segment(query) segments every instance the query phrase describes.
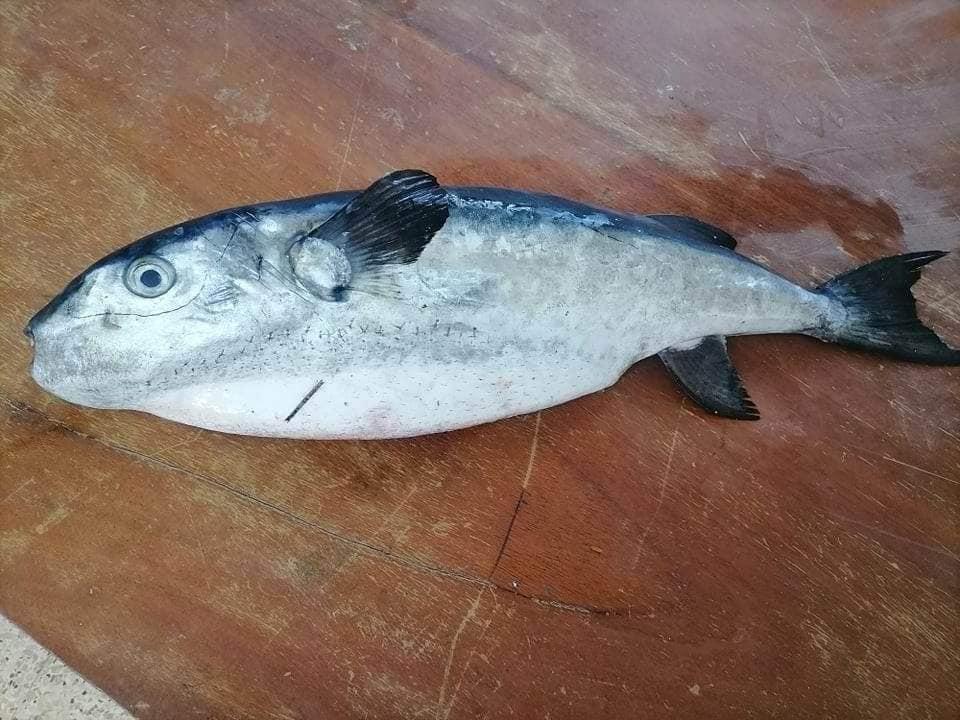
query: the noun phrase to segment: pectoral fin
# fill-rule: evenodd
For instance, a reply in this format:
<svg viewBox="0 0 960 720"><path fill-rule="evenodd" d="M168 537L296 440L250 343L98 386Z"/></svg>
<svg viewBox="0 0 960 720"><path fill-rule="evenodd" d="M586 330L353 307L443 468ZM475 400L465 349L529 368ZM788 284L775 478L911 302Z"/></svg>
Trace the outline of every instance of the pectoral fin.
<svg viewBox="0 0 960 720"><path fill-rule="evenodd" d="M703 408L718 415L735 419L750 420L759 420L759 413L744 388L742 382L727 353L725 337L709 335L691 347L669 348L659 353L661 360L686 393Z"/></svg>
<svg viewBox="0 0 960 720"><path fill-rule="evenodd" d="M292 269L300 283L317 296L327 300L339 300L344 290L353 289L377 292L390 283L389 267L414 262L448 217L447 195L433 176L418 170L405 170L392 173L378 180L320 225L295 242L288 251Z"/></svg>

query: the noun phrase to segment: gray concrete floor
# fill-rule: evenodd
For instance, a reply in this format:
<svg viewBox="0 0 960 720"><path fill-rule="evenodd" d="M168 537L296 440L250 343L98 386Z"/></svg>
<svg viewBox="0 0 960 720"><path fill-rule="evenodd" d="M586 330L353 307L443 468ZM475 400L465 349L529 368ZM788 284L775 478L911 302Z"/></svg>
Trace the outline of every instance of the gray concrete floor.
<svg viewBox="0 0 960 720"><path fill-rule="evenodd" d="M72 670L53 654L37 643L12 622L0 615L0 720L119 720L133 717L101 691Z"/></svg>

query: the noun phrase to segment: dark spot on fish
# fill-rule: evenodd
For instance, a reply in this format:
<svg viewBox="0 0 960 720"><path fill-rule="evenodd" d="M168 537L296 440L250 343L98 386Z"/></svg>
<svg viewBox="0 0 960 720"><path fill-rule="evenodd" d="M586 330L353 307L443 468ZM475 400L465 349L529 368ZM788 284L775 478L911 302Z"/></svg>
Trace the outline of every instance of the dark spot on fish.
<svg viewBox="0 0 960 720"><path fill-rule="evenodd" d="M242 207L236 209L234 212L236 219L239 224L246 224L250 223L255 224L259 223L260 219L260 212L251 207Z"/></svg>
<svg viewBox="0 0 960 720"><path fill-rule="evenodd" d="M158 286L162 280L160 273L153 269L148 269L139 275L139 280L143 285L149 288L153 288Z"/></svg>
<svg viewBox="0 0 960 720"><path fill-rule="evenodd" d="M121 327L114 317L113 313L107 311L102 317L102 326L110 328L117 328Z"/></svg>
<svg viewBox="0 0 960 720"><path fill-rule="evenodd" d="M285 422L289 422L305 405L314 395L325 382L321 379L313 386L299 402L289 415L285 418Z"/></svg>

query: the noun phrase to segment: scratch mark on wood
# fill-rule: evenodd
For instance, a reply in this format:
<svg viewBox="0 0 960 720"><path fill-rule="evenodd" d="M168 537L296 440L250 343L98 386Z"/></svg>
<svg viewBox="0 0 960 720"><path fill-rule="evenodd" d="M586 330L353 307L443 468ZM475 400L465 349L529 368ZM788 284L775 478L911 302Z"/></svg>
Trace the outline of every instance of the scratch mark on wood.
<svg viewBox="0 0 960 720"><path fill-rule="evenodd" d="M534 431L529 452L528 461L520 490L525 490L527 487L532 474L533 467L536 455L541 424L542 415L542 411L538 411L536 415Z"/></svg>
<svg viewBox="0 0 960 720"><path fill-rule="evenodd" d="M678 419L672 437L667 460L661 479L660 488L657 504L652 514L650 519L641 535L632 565L632 568L636 568L643 550L647 536L655 523L661 511L672 466L679 432L680 413L678 413ZM681 401L681 413L683 404Z"/></svg>
<svg viewBox="0 0 960 720"><path fill-rule="evenodd" d="M826 73L835 83L844 95L849 97L849 93L835 72L824 54L814 38L809 18L801 13L803 18L803 22L806 29L806 33L812 45L820 63Z"/></svg>
<svg viewBox="0 0 960 720"><path fill-rule="evenodd" d="M480 643L486 635L499 609L499 604L496 597L496 592L490 592L494 605L475 642L460 673L456 684L450 695L444 715L445 719L449 717L455 704L464 679L473 661L478 654L477 649ZM481 655L481 659L488 665L490 664L487 658ZM471 688L475 688L478 683L476 681Z"/></svg>
<svg viewBox="0 0 960 720"><path fill-rule="evenodd" d="M154 458L158 457L178 448L194 443L204 435L206 431L202 429L199 429L189 437L166 447L160 449L149 455L149 457Z"/></svg>
<svg viewBox="0 0 960 720"><path fill-rule="evenodd" d="M29 478L24 481L16 486L13 490L0 500L0 506L6 502L11 499L21 490L26 487L33 482L34 482L34 478Z"/></svg>
<svg viewBox="0 0 960 720"><path fill-rule="evenodd" d="M945 476L905 462L884 454L882 458L888 461L914 470L919 472L948 482L954 484L960 484L960 481L955 480Z"/></svg>
<svg viewBox="0 0 960 720"><path fill-rule="evenodd" d="M837 146L815 148L799 153L794 156L797 159L801 159L831 153L840 152L853 149L852 146L846 145L835 145Z"/></svg>
<svg viewBox="0 0 960 720"><path fill-rule="evenodd" d="M578 605L556 600L538 599L534 599L537 604L561 609L582 614L610 614L606 611L582 605Z"/></svg>
<svg viewBox="0 0 960 720"><path fill-rule="evenodd" d="M825 513L830 517L841 522L858 526L866 529L874 533L890 537L900 541L942 556L956 563L960 563L960 557L946 549L911 539L900 535L848 517L833 513Z"/></svg>
<svg viewBox="0 0 960 720"><path fill-rule="evenodd" d="M755 152L746 139L742 131L738 131L738 135L745 146L754 157L758 160L763 161L760 155Z"/></svg>
<svg viewBox="0 0 960 720"><path fill-rule="evenodd" d="M448 718L456 702L464 678L469 670L470 666L477 654L477 645L484 637L493 621L493 613L484 624L475 644L468 657L459 675L457 683L450 696L444 716L445 720ZM496 611L495 607L492 612ZM494 601L496 602L494 593ZM475 682L474 687L477 687Z"/></svg>
<svg viewBox="0 0 960 720"><path fill-rule="evenodd" d="M347 163L358 118L363 100L363 96L367 83L369 61L371 52L368 47L364 52L364 62L361 71L361 77L357 93L357 98L350 124L343 154L341 160L336 183L335 190L340 190L342 186L342 181L343 173Z"/></svg>
<svg viewBox="0 0 960 720"><path fill-rule="evenodd" d="M534 431L530 447L527 463L518 498L513 513L503 540L500 546L492 568L489 574L491 578L498 568L516 520L525 497L525 492L531 476L536 455L541 424L542 411L537 411Z"/></svg>
<svg viewBox="0 0 960 720"><path fill-rule="evenodd" d="M946 428L938 426L938 430L939 430L945 434L960 443L960 437L953 433L947 430Z"/></svg>
<svg viewBox="0 0 960 720"><path fill-rule="evenodd" d="M285 422L290 422L321 387L325 382L321 379L310 389L297 405L285 419Z"/></svg>
<svg viewBox="0 0 960 720"><path fill-rule="evenodd" d="M419 488L414 486L382 521L379 526L375 529L371 535L372 539L376 540L379 534L384 531L399 513L406 505ZM396 540L394 537L394 543L390 545L390 551L394 547Z"/></svg>
<svg viewBox="0 0 960 720"><path fill-rule="evenodd" d="M847 407L845 405L841 405L840 408L844 413L849 415L855 419L862 424L874 430L883 434L889 436L889 434L881 430L877 427L866 420L860 417L853 412Z"/></svg>
<svg viewBox="0 0 960 720"><path fill-rule="evenodd" d="M435 717L444 719L448 718L453 706L452 701L445 706L445 702L450 673L459 639L468 622L474 617L479 606L483 591L482 587L468 609L451 640L439 694L437 709Z"/></svg>

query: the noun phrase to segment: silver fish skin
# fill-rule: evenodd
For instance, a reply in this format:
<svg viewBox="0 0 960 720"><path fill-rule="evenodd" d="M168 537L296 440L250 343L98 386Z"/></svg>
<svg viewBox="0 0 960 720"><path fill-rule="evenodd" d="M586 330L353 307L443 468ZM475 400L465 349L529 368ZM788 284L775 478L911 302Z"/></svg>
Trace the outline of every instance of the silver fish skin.
<svg viewBox="0 0 960 720"><path fill-rule="evenodd" d="M924 362L956 364L960 358L923 326L902 337L874 327L877 304L902 312L919 267L943 254L934 252L881 260L906 274L894 289L873 282L882 268L865 267L815 289L806 289L734 251L726 233L690 219L620 213L542 194L480 187L443 189L442 224L405 252L389 214L380 220L342 219L348 208L364 200L364 192L339 192L225 210L156 232L95 262L31 319L26 331L35 346L31 373L39 385L66 401L90 407L139 410L199 427L231 433L300 438L391 438L452 430L553 406L610 386L636 361L658 354L686 391L706 409L727 416L753 420L758 416L725 352L725 337L748 334L800 333ZM399 189L396 216L419 210ZM351 243L365 231L368 245L351 255ZM395 243L377 256L377 242Z"/></svg>

